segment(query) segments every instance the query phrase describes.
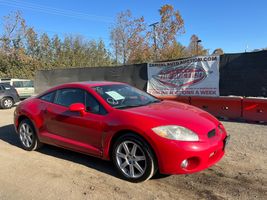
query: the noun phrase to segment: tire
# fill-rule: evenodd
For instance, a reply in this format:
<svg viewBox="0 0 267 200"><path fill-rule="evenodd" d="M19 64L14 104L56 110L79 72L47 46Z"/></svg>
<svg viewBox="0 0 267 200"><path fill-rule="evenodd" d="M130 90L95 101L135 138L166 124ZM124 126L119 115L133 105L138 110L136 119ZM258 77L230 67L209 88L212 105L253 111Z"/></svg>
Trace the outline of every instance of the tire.
<svg viewBox="0 0 267 200"><path fill-rule="evenodd" d="M14 100L12 98L8 97L4 97L1 101L1 108L5 109L9 109L13 107L14 103Z"/></svg>
<svg viewBox="0 0 267 200"><path fill-rule="evenodd" d="M157 173L156 172L152 179L162 179L172 176L171 174L161 174L158 170Z"/></svg>
<svg viewBox="0 0 267 200"><path fill-rule="evenodd" d="M134 134L125 134L118 138L114 144L112 151L112 160L114 164L116 169L122 178L126 180L134 183L143 182L149 179L156 173L157 169L157 162L153 153L151 149L147 143L140 137Z"/></svg>
<svg viewBox="0 0 267 200"><path fill-rule="evenodd" d="M22 145L23 149L27 150L28 151L32 151L36 150L42 146L42 144L39 140L36 133L35 129L32 123L29 119L25 119L20 122L18 130L19 135L19 139Z"/></svg>

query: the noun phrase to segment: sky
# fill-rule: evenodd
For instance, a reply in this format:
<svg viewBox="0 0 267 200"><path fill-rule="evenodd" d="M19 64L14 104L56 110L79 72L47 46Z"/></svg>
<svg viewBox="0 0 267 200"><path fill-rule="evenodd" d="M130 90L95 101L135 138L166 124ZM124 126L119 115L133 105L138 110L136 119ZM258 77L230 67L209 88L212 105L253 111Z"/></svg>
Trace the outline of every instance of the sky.
<svg viewBox="0 0 267 200"><path fill-rule="evenodd" d="M177 40L184 45L188 45L191 35L196 34L202 41L202 45L211 52L217 48L222 48L225 53L235 53L259 49L267 47L267 1L265 0L178 0L82 0L0 0L0 35L3 30L3 17L13 11L20 10L23 14L28 26L32 26L40 33L46 32L51 36L57 34L62 37L69 34L77 34L82 35L89 39L103 39L107 45L110 43L109 35L110 30L116 19L117 13L130 9L134 17L139 17L144 16L146 23L150 24L160 20L158 9L165 4L169 4L173 5L175 9L179 11L185 23L185 34L177 36Z"/></svg>

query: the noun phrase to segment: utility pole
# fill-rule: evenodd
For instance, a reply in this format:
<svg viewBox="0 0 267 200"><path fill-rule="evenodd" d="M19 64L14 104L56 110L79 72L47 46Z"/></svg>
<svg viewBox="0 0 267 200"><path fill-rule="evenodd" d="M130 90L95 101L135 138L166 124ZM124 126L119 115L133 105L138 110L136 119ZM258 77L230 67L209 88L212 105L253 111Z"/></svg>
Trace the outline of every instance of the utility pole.
<svg viewBox="0 0 267 200"><path fill-rule="evenodd" d="M148 25L153 27L153 33L154 47L154 60L157 60L157 44L156 31L156 27L158 23L159 25L159 22L155 22L155 23Z"/></svg>

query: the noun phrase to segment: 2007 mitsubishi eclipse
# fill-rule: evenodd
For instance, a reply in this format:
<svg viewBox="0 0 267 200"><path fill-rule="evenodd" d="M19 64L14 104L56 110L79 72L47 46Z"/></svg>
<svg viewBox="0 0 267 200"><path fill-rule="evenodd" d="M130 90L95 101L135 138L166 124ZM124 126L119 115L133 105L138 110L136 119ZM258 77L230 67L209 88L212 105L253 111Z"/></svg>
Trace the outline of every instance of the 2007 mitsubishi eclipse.
<svg viewBox="0 0 267 200"><path fill-rule="evenodd" d="M116 82L79 82L60 85L49 90L38 96L26 100L19 104L14 112L14 123L22 145L24 149L29 151L36 150L44 143L61 147L107 160L112 160L119 174L125 179L132 182L139 182L147 180L153 176L157 171L162 174L189 174L208 168L220 160L224 154L224 150L229 138L223 126L216 118L204 111L192 106L172 101L160 100L127 84Z"/></svg>

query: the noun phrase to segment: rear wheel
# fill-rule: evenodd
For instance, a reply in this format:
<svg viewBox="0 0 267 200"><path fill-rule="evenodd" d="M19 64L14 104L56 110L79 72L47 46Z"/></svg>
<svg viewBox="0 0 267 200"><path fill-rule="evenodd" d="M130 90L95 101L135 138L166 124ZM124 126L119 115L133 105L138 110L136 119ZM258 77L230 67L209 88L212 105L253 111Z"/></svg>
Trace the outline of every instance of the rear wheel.
<svg viewBox="0 0 267 200"><path fill-rule="evenodd" d="M4 97L1 101L1 107L4 109L8 109L12 108L12 107L14 104L14 102L12 98L8 97Z"/></svg>
<svg viewBox="0 0 267 200"><path fill-rule="evenodd" d="M126 180L133 182L140 182L145 181L151 178L155 173L157 168L156 165L156 160L150 148L144 140L134 134L127 134L119 137L113 146L112 158L115 166L120 175Z"/></svg>
<svg viewBox="0 0 267 200"><path fill-rule="evenodd" d="M29 119L26 119L22 120L19 126L18 130L19 134L19 138L22 145L24 149L28 151L32 151L38 149L42 144L37 137L34 127L32 123Z"/></svg>

